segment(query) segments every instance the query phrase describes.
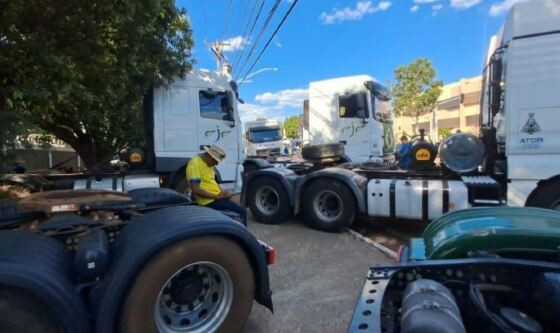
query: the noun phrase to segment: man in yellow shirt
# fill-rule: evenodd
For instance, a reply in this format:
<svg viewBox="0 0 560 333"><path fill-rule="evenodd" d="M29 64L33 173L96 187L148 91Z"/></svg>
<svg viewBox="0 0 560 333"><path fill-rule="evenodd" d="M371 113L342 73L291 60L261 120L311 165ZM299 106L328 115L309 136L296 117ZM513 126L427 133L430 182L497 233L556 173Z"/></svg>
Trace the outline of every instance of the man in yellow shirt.
<svg viewBox="0 0 560 333"><path fill-rule="evenodd" d="M240 215L243 224L246 226L246 213L245 209L230 199L233 194L227 190L223 190L216 181L215 176L214 167L225 159L226 155L224 150L220 147L216 145L204 148L205 152L198 155L191 159L188 164L186 170L186 176L191 186L192 192L198 205L205 206L218 210L228 210L233 211Z"/></svg>

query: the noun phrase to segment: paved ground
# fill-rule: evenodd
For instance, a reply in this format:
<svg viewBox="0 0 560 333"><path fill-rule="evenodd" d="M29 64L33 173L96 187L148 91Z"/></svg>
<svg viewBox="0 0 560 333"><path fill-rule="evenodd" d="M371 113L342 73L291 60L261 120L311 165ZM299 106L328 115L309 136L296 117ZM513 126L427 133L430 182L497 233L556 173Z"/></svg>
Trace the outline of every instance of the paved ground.
<svg viewBox="0 0 560 333"><path fill-rule="evenodd" d="M293 332L346 332L352 314L369 266L374 262L381 263L393 261L375 249L347 233L333 234L311 230L297 222L290 221L277 226L263 225L249 221L249 227L256 236L275 247L277 255L276 264L270 268L270 274L275 312L271 314L265 307L255 303L245 329L245 333L264 332Z"/></svg>

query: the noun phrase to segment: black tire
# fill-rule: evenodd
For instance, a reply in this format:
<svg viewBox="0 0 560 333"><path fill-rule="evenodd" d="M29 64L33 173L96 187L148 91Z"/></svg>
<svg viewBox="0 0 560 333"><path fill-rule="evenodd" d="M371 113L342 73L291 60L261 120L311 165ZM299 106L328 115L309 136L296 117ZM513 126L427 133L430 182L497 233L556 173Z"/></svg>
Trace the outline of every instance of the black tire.
<svg viewBox="0 0 560 333"><path fill-rule="evenodd" d="M303 202L307 204L302 205L306 224L312 228L323 231L332 232L338 232L352 224L356 216L356 203L353 194L346 185L339 181L328 179L319 179L308 185L303 195Z"/></svg>
<svg viewBox="0 0 560 333"><path fill-rule="evenodd" d="M189 197L175 190L167 188L143 188L141 189L136 189L128 192L127 194L133 199L135 203L140 203L144 204L148 206L155 205L165 205L172 204L191 203L190 197Z"/></svg>
<svg viewBox="0 0 560 333"><path fill-rule="evenodd" d="M255 179L250 183L247 196L248 205L253 215L257 221L266 224L278 224L283 222L291 216L291 207L288 194L284 186L277 180L271 177L260 177Z"/></svg>
<svg viewBox="0 0 560 333"><path fill-rule="evenodd" d="M223 237L211 236L196 238L181 241L165 248L151 258L139 273L125 300L120 322L122 333L152 333L158 331L154 311L162 290L167 284L169 279L188 265L205 262L218 265L226 271L232 283L233 289L233 298L229 311L222 316L223 321L219 327L218 332L237 332L241 331L251 310L255 291L255 284L254 275L249 261L243 249L236 243ZM173 291L173 283L181 283L172 280L170 295ZM195 274L199 273L202 268L195 268ZM199 311L199 316L202 309L195 307L193 311ZM184 286L184 290L188 290L191 286ZM165 290L160 297L165 297Z"/></svg>
<svg viewBox="0 0 560 333"><path fill-rule="evenodd" d="M537 207L556 210L560 210L560 181L553 181L538 187L534 193L530 196L525 206L532 207Z"/></svg>
<svg viewBox="0 0 560 333"><path fill-rule="evenodd" d="M56 315L50 310L48 305L43 302L33 294L23 289L4 286L0 288L0 332L5 333L64 333L66 332L61 322L56 319Z"/></svg>
<svg viewBox="0 0 560 333"><path fill-rule="evenodd" d="M330 144L326 144L306 146L302 148L302 157L307 160L337 159L341 159L344 155L344 145L339 143L332 143Z"/></svg>

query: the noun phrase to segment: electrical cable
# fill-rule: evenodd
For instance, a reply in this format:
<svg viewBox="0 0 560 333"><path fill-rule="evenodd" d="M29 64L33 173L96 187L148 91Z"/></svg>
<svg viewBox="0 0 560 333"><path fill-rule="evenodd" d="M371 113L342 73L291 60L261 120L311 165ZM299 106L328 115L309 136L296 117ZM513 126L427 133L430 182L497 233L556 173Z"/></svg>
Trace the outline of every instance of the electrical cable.
<svg viewBox="0 0 560 333"><path fill-rule="evenodd" d="M239 70L239 74L243 72L243 70L248 63L250 58L255 50L261 38L264 34L274 15L281 2L281 0L276 0L275 4L274 4L270 10L268 15L263 24L249 52L242 65L240 65ZM291 8L289 9L293 8L293 2Z"/></svg>
<svg viewBox="0 0 560 333"><path fill-rule="evenodd" d="M253 7L250 14L244 29L242 36L242 41L248 40L247 39L248 34L247 36L248 29L251 23L252 20L253 22L253 26L249 35L249 37L252 33L257 20L258 20L260 14L262 10L264 4L264 0L261 0L261 5L257 14L256 18L253 20L252 19L255 13L255 11L257 7L258 1L254 1ZM237 64L239 63L246 48L246 44L242 46L241 51L236 54L234 59L231 64L233 65L233 69L236 69Z"/></svg>
<svg viewBox="0 0 560 333"><path fill-rule="evenodd" d="M252 65L246 73L242 80L240 81L239 86L241 86L249 74L263 54L274 38L279 30L282 26L292 11L295 6L298 2L298 0L294 0L292 4L278 25L259 54L255 60Z"/></svg>

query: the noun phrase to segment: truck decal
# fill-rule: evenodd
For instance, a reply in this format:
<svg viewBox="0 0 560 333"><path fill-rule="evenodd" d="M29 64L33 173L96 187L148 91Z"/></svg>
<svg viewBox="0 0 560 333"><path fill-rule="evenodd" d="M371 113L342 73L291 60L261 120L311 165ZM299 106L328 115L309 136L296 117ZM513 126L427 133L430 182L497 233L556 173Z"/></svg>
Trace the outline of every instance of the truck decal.
<svg viewBox="0 0 560 333"><path fill-rule="evenodd" d="M534 113L529 113L528 116L529 117L523 126L521 130L521 132L527 133L527 134L531 135L540 131L541 131L541 129L534 117Z"/></svg>
<svg viewBox="0 0 560 333"><path fill-rule="evenodd" d="M519 147L523 149L539 149L542 144L544 143L544 139L541 137L533 137L532 135L536 133L542 131L540 126L534 117L536 115L533 113L529 113L527 121L525 123L521 128L521 132L530 135L530 137L521 137L519 141Z"/></svg>
<svg viewBox="0 0 560 333"><path fill-rule="evenodd" d="M230 133L231 133L231 130L224 130L220 128L221 127L217 125L216 128L216 130L209 130L205 131L205 138L208 138L215 134L216 134L216 138L213 142L217 142L226 136Z"/></svg>
<svg viewBox="0 0 560 333"><path fill-rule="evenodd" d="M343 136L346 131L350 132L350 133L349 137L351 138L352 137L364 128L365 128L365 124L359 125L354 124L356 123L352 123L352 124L343 128L342 127L341 133Z"/></svg>

